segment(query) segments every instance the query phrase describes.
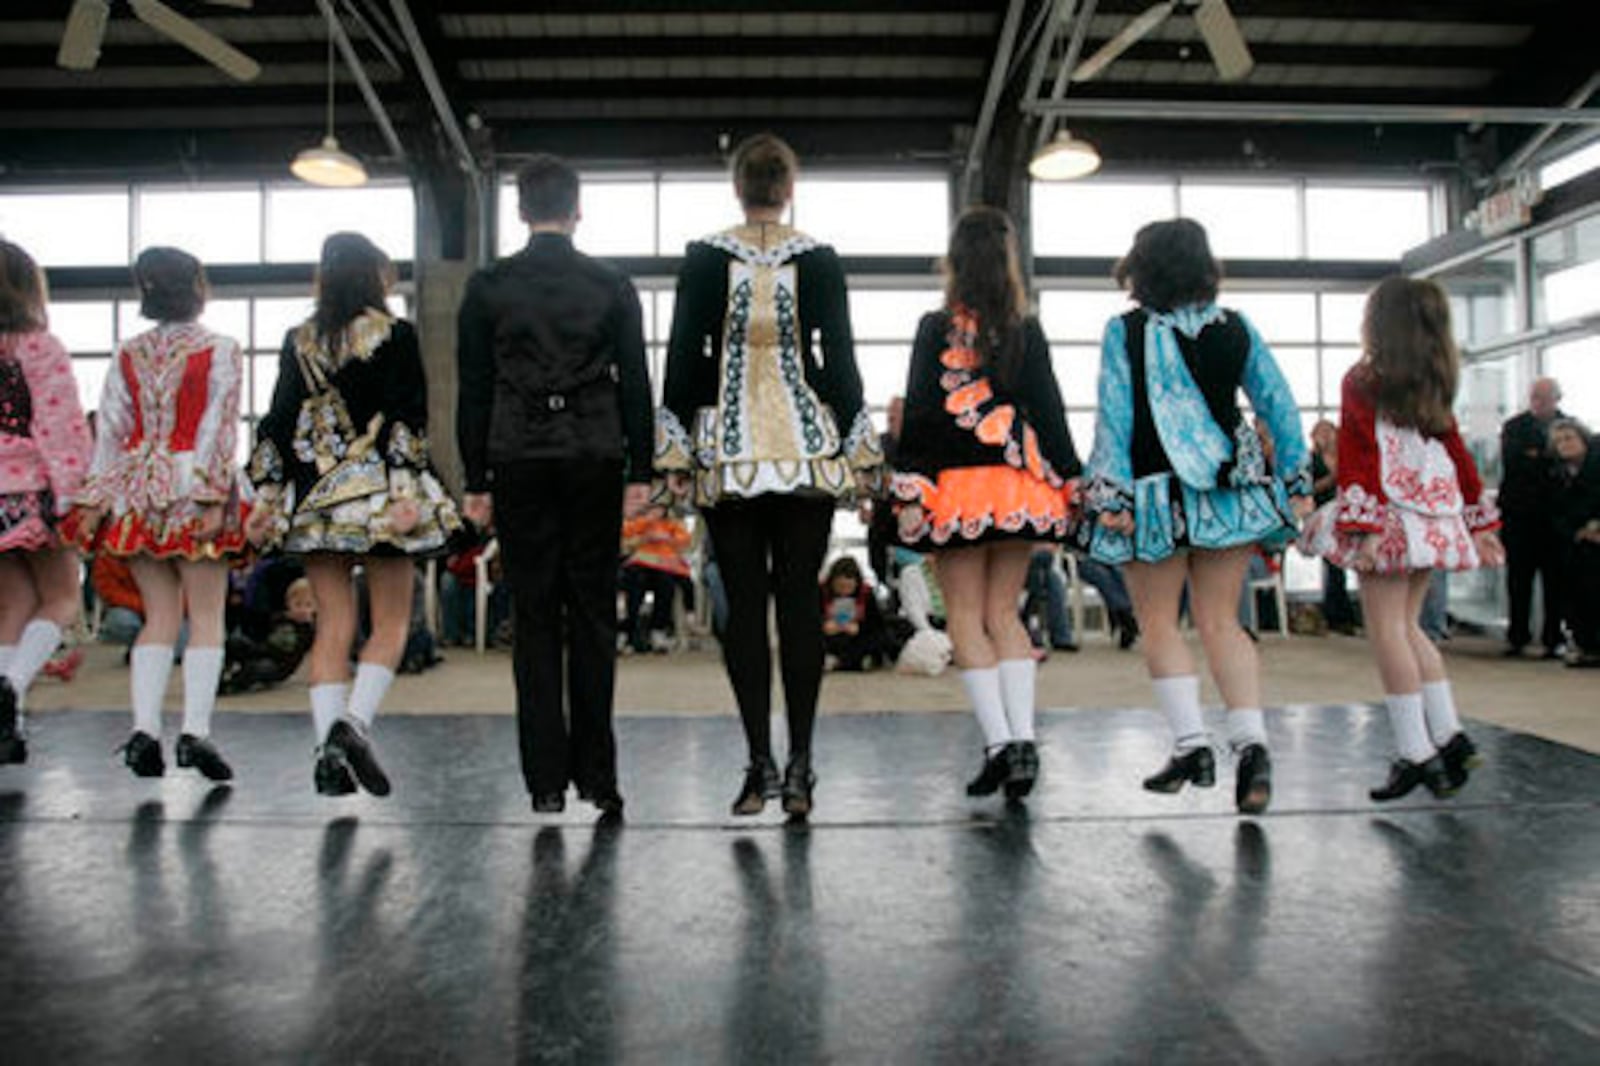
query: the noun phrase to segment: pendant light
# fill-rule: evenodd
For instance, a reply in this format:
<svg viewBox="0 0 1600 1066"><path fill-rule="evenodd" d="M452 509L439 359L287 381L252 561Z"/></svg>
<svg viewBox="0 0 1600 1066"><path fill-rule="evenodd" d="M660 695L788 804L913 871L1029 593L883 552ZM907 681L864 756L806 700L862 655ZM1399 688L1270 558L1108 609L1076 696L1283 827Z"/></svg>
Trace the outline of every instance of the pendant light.
<svg viewBox="0 0 1600 1066"><path fill-rule="evenodd" d="M327 187L351 187L363 185L368 181L368 176L363 164L353 155L343 150L334 134L334 100L335 82L333 25L330 11L329 22L327 77L326 133L319 145L302 150L295 157L290 166L291 173L301 180L313 185Z"/></svg>
<svg viewBox="0 0 1600 1066"><path fill-rule="evenodd" d="M1074 137L1064 128L1032 157L1028 168L1030 175L1039 181L1066 181L1086 176L1098 170L1101 164L1101 156L1091 143Z"/></svg>

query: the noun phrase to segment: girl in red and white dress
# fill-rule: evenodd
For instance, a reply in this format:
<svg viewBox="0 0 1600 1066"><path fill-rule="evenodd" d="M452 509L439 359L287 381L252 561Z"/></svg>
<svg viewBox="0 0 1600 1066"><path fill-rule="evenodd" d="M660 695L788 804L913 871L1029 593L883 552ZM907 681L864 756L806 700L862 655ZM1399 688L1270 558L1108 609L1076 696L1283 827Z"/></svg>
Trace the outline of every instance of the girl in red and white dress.
<svg viewBox="0 0 1600 1066"><path fill-rule="evenodd" d="M1385 784L1369 792L1376 802L1401 798L1421 784L1441 798L1457 791L1482 759L1462 729L1440 654L1417 621L1434 570L1458 571L1503 564L1496 510L1483 497L1483 484L1451 413L1460 371L1445 292L1433 282L1392 277L1380 283L1368 298L1363 324L1363 358L1344 378L1339 435L1338 498L1317 512L1302 535L1302 548L1358 573L1366 627L1386 694L1385 700L1399 755Z"/></svg>
<svg viewBox="0 0 1600 1066"><path fill-rule="evenodd" d="M133 268L143 316L158 322L152 329L123 342L107 376L98 412L93 466L70 524L85 549L127 558L145 607L145 620L130 657L134 731L122 750L128 767L140 777L163 776L165 764L160 745L162 707L174 659L174 647L186 613L190 632L183 656L184 716L175 754L179 767L192 767L211 780L230 780L233 772L210 739L210 725L224 658L223 629L229 556L245 546L235 455L242 364L237 342L197 324L208 294L202 266L193 256L174 248L149 248L140 254Z"/></svg>
<svg viewBox="0 0 1600 1066"><path fill-rule="evenodd" d="M33 259L19 246L0 239L0 765L26 762L27 752L21 710L29 686L61 642L63 630L76 619L79 603L77 554L56 533L57 520L72 503L88 467L91 442L74 381L69 353L46 328L46 296L43 276Z"/></svg>

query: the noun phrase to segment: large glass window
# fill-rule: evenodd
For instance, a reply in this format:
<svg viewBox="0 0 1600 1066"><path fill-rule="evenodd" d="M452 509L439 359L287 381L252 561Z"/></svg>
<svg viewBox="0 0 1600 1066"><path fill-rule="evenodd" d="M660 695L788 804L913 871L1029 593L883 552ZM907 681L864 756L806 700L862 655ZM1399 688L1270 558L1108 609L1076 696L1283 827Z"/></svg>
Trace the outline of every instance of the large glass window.
<svg viewBox="0 0 1600 1066"><path fill-rule="evenodd" d="M1583 420L1592 428L1600 426L1600 337L1592 335L1551 345L1543 350L1543 373L1554 378L1560 383L1563 397L1561 406L1566 413Z"/></svg>
<svg viewBox="0 0 1600 1066"><path fill-rule="evenodd" d="M1560 158L1542 168L1539 173L1540 186L1547 189L1571 180L1600 166L1600 142L1594 142Z"/></svg>
<svg viewBox="0 0 1600 1066"><path fill-rule="evenodd" d="M651 179L597 178L585 175L581 178L580 207L581 218L574 239L574 245L587 254L601 257L648 256L655 254L655 182ZM501 185L498 206L498 251L500 255L512 254L524 246L528 238L527 225L520 219L517 186L512 182Z"/></svg>
<svg viewBox="0 0 1600 1066"><path fill-rule="evenodd" d="M1179 214L1204 224L1214 253L1220 257L1263 259L1293 259L1300 255L1298 191L1291 182L1223 183L1204 183L1185 180L1179 186Z"/></svg>
<svg viewBox="0 0 1600 1066"><path fill-rule="evenodd" d="M123 266L129 263L129 198L125 189L100 191L0 193L0 233L23 248L42 266Z"/></svg>
<svg viewBox="0 0 1600 1066"><path fill-rule="evenodd" d="M1594 214L1570 224L1540 235L1533 242L1536 322L1541 325L1557 323L1600 311L1600 214Z"/></svg>
<svg viewBox="0 0 1600 1066"><path fill-rule="evenodd" d="M1424 243L1432 236L1430 192L1426 187L1370 187L1308 183L1306 190L1306 254L1312 259L1356 259L1397 260L1408 250Z"/></svg>
<svg viewBox="0 0 1600 1066"><path fill-rule="evenodd" d="M230 189L141 187L137 192L135 252L156 245L176 246L208 263L252 263L261 261L263 237L261 214L262 196L258 186Z"/></svg>
<svg viewBox="0 0 1600 1066"><path fill-rule="evenodd" d="M1513 245L1507 245L1478 258L1449 268L1433 277L1446 291L1450 298L1452 322L1458 344L1465 349L1481 347L1517 332L1517 248Z"/></svg>
<svg viewBox="0 0 1600 1066"><path fill-rule="evenodd" d="M1316 308L1316 294L1307 292L1283 292L1240 290L1229 288L1221 296L1221 302L1238 310L1252 323L1264 339L1272 343L1316 341L1318 335L1318 322Z"/></svg>
<svg viewBox="0 0 1600 1066"><path fill-rule="evenodd" d="M842 255L940 255L946 250L950 187L944 179L849 179L818 177L802 179L795 196L795 224L804 231L835 246Z"/></svg>
<svg viewBox="0 0 1600 1066"><path fill-rule="evenodd" d="M266 259L270 262L314 262L319 259L323 240L336 231L357 231L368 237L393 260L411 260L415 254L415 212L413 192L409 185L374 185L352 189L321 189L298 186L268 186L266 193Z"/></svg>
<svg viewBox="0 0 1600 1066"><path fill-rule="evenodd" d="M657 222L657 247L663 256L681 256L687 243L735 225L742 217L731 183L726 177L713 179L687 180L664 179L659 185L659 216Z"/></svg>
<svg viewBox="0 0 1600 1066"><path fill-rule="evenodd" d="M114 305L109 301L51 302L47 309L50 332L55 335L69 352L75 355L99 354L108 355L114 351L116 344Z"/></svg>
<svg viewBox="0 0 1600 1066"><path fill-rule="evenodd" d="M1170 180L1136 181L1089 181L1062 183L1032 183L1031 192L1034 252L1044 256L1120 256L1130 248L1136 229L1151 221L1170 218L1177 213L1174 183Z"/></svg>

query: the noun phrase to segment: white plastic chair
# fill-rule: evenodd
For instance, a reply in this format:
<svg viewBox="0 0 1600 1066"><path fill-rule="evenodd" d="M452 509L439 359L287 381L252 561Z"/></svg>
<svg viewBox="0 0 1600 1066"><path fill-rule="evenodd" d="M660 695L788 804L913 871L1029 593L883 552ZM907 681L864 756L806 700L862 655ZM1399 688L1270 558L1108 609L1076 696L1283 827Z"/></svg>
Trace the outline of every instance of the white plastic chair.
<svg viewBox="0 0 1600 1066"><path fill-rule="evenodd" d="M477 653L481 656L485 654L487 643L487 627L490 595L493 589L489 576L489 564L498 556L499 550L498 538L493 538L475 560L475 646Z"/></svg>
<svg viewBox="0 0 1600 1066"><path fill-rule="evenodd" d="M1060 552L1065 561L1066 576L1069 583L1069 601L1073 624L1074 635L1081 641L1083 637L1086 609L1098 610L1099 625L1097 629L1109 639L1113 636L1108 611L1098 590L1088 585L1081 578L1075 556L1070 552Z"/></svg>
<svg viewBox="0 0 1600 1066"><path fill-rule="evenodd" d="M1246 587L1253 629L1259 633L1261 627L1259 606L1258 591L1270 590L1273 594L1275 603L1279 634L1286 639L1290 636L1288 617L1286 589L1283 567L1280 565L1277 570L1264 577L1247 580Z"/></svg>

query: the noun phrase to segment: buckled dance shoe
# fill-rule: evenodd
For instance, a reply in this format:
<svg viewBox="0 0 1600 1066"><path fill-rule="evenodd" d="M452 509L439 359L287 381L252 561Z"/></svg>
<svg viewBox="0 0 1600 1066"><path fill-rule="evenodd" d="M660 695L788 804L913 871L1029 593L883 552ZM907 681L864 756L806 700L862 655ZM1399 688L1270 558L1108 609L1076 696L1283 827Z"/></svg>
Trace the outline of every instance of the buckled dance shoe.
<svg viewBox="0 0 1600 1066"><path fill-rule="evenodd" d="M1040 761L1037 745L1034 741L1015 741L1011 746L1010 774L1004 785L1004 792L1008 799L1019 800L1030 795L1036 784L1040 771Z"/></svg>
<svg viewBox="0 0 1600 1066"><path fill-rule="evenodd" d="M810 754L792 755L786 768L782 788L782 807L787 814L795 818L808 818L813 806L813 794L817 778L811 767Z"/></svg>
<svg viewBox="0 0 1600 1066"><path fill-rule="evenodd" d="M1175 753L1163 769L1143 780L1143 787L1150 791L1169 794L1178 792L1186 783L1203 788L1213 787L1215 783L1215 757L1210 747L1199 747L1186 752Z"/></svg>
<svg viewBox="0 0 1600 1066"><path fill-rule="evenodd" d="M1271 780L1271 758L1266 748L1259 744L1249 744L1238 753L1236 784L1236 805L1239 813L1255 815L1264 812L1270 803L1272 787Z"/></svg>
<svg viewBox="0 0 1600 1066"><path fill-rule="evenodd" d="M158 740L143 731L135 731L125 743L117 750L124 755L124 763L137 777L164 777L165 763Z"/></svg>
<svg viewBox="0 0 1600 1066"><path fill-rule="evenodd" d="M762 812L768 799L777 798L783 794L783 784L776 767L770 758L762 758L753 762L746 768L741 790L731 807L731 813L736 816L752 816Z"/></svg>
<svg viewBox="0 0 1600 1066"><path fill-rule="evenodd" d="M1369 797L1376 802L1387 802L1404 797L1420 785L1426 786L1429 792L1437 798L1446 798L1457 792L1457 787L1453 784L1443 759L1437 754L1420 764L1404 759L1396 759L1391 765L1389 778L1382 786L1369 790Z"/></svg>
<svg viewBox="0 0 1600 1066"><path fill-rule="evenodd" d="M1463 732L1458 732L1439 750L1439 756L1445 765L1447 776L1453 788L1458 789L1465 785L1469 776L1469 771L1477 769L1483 765L1484 759L1468 736Z"/></svg>
<svg viewBox="0 0 1600 1066"><path fill-rule="evenodd" d="M195 768L206 778L215 782L230 781L234 775L231 766L223 759L215 745L209 739L185 733L180 735L175 748L175 761L180 768Z"/></svg>
<svg viewBox="0 0 1600 1066"><path fill-rule="evenodd" d="M985 761L979 773L966 786L967 795L974 797L986 796L994 794L1010 781L1013 773L1013 760L1012 745L1007 743L985 753Z"/></svg>
<svg viewBox="0 0 1600 1066"><path fill-rule="evenodd" d="M342 796L354 794L358 789L354 776L342 753L330 749L326 744L317 749L313 775L314 788L318 794L328 796Z"/></svg>
<svg viewBox="0 0 1600 1066"><path fill-rule="evenodd" d="M348 718L341 718L333 726L329 733L325 749L342 757L360 786L373 795L381 797L389 795L391 784L376 756L363 728Z"/></svg>

